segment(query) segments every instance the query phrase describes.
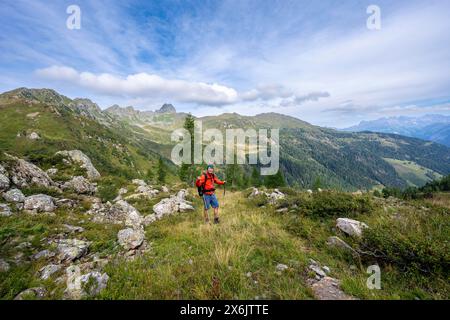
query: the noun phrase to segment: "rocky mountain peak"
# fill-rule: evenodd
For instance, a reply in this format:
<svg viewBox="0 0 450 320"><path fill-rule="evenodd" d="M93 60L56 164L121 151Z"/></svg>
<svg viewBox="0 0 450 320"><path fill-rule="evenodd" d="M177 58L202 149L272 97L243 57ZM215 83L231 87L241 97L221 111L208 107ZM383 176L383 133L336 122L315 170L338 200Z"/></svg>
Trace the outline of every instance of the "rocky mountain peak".
<svg viewBox="0 0 450 320"><path fill-rule="evenodd" d="M3 100L13 99L14 100L23 100L32 103L44 103L52 105L66 105L72 100L67 97L56 92L55 90L43 88L44 89L33 89L22 87L17 89L3 93L0 96Z"/></svg>
<svg viewBox="0 0 450 320"><path fill-rule="evenodd" d="M169 104L165 103L160 109L155 112L158 113L176 113L176 111L175 107L171 104Z"/></svg>

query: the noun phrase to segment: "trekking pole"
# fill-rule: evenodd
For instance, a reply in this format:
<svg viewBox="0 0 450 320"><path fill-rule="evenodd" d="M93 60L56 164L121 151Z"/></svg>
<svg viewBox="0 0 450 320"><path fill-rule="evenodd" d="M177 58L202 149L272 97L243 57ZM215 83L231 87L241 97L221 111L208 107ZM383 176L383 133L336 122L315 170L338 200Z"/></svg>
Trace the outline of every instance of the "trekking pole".
<svg viewBox="0 0 450 320"><path fill-rule="evenodd" d="M226 184L225 182L223 186L224 188L223 196L224 206L225 204L225 200L226 188ZM226 181L226 172L224 172L224 181Z"/></svg>

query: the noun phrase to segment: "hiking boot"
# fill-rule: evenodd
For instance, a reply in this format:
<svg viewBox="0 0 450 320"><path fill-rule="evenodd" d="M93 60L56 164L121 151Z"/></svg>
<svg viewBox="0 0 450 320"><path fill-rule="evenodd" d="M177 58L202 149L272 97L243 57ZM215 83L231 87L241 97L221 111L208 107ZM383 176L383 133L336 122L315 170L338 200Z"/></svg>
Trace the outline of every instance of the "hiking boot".
<svg viewBox="0 0 450 320"><path fill-rule="evenodd" d="M214 224L219 224L220 222L218 217L215 217L214 220Z"/></svg>

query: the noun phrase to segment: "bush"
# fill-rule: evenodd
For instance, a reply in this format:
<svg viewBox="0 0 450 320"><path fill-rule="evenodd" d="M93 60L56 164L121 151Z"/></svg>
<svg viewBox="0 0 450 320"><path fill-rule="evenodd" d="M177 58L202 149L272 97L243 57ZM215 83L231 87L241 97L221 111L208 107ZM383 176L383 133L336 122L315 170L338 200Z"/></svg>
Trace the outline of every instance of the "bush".
<svg viewBox="0 0 450 320"><path fill-rule="evenodd" d="M302 204L303 209L309 214L322 217L334 216L347 217L354 216L357 214L365 214L373 212L373 204L368 196L353 196L350 194L338 192L321 192L319 193L315 193L310 201Z"/></svg>
<svg viewBox="0 0 450 320"><path fill-rule="evenodd" d="M448 267L450 264L450 251L448 245L448 237L450 233L450 224L447 209L433 209L435 210L424 212L410 212L401 216L395 220L381 220L378 225L371 225L371 228L365 230L361 246L365 251L369 251L382 260L400 265L402 268L418 270L426 272L448 272Z"/></svg>

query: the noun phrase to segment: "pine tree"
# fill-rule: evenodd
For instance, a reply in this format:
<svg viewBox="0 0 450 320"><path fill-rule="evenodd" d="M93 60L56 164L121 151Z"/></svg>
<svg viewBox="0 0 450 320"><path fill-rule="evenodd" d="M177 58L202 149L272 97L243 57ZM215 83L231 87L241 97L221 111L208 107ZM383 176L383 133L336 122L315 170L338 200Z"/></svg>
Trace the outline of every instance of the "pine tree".
<svg viewBox="0 0 450 320"><path fill-rule="evenodd" d="M320 188L322 188L322 183L320 177L316 177L313 185L313 190L317 190L316 191Z"/></svg>
<svg viewBox="0 0 450 320"><path fill-rule="evenodd" d="M149 168L146 173L146 177L147 181L151 181L149 182L153 181L154 177L154 174L151 168Z"/></svg>
<svg viewBox="0 0 450 320"><path fill-rule="evenodd" d="M250 184L255 187L257 187L261 186L261 178L259 172L258 173L257 167L253 167L252 171Z"/></svg>
<svg viewBox="0 0 450 320"><path fill-rule="evenodd" d="M165 182L167 173L167 169L166 166L161 157L160 157L158 161L158 182L163 183Z"/></svg>
<svg viewBox="0 0 450 320"><path fill-rule="evenodd" d="M284 178L281 172L281 170L277 170L279 171L274 175L270 175L265 178L265 183L266 187L271 188L282 187L286 185L285 179Z"/></svg>
<svg viewBox="0 0 450 320"><path fill-rule="evenodd" d="M195 119L190 113L186 116L183 127L190 133L191 139L191 156L190 163L187 164L185 163L182 164L179 170L179 176L181 180L188 183L192 183L195 171L194 164L194 139L195 123Z"/></svg>

